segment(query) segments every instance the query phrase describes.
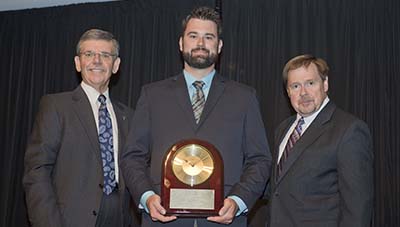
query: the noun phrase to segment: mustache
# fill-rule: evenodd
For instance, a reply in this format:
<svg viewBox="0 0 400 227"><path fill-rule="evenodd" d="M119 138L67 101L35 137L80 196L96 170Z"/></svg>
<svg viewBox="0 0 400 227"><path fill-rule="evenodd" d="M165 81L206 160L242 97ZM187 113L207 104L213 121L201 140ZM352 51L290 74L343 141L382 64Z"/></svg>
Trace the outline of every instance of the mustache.
<svg viewBox="0 0 400 227"><path fill-rule="evenodd" d="M203 51L207 52L208 55L210 52L209 50L203 47L197 47L193 49L192 48L191 53L192 53L196 51Z"/></svg>
<svg viewBox="0 0 400 227"><path fill-rule="evenodd" d="M306 96L302 96L304 97L301 97L299 101L301 102L299 103L310 102L308 101L313 101L313 98Z"/></svg>

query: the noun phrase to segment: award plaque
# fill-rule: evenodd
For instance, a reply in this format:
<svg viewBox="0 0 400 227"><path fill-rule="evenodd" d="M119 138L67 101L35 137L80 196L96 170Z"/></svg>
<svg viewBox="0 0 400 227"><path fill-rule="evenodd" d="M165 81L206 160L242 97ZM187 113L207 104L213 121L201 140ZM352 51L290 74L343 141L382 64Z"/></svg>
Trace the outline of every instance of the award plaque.
<svg viewBox="0 0 400 227"><path fill-rule="evenodd" d="M220 154L216 148L211 144L205 141L194 139L180 141L172 146L167 152L164 158L163 165L161 192L162 204L166 210L168 215L172 215L186 217L199 217L218 216L218 212L223 204L224 193L223 188L223 162Z"/></svg>

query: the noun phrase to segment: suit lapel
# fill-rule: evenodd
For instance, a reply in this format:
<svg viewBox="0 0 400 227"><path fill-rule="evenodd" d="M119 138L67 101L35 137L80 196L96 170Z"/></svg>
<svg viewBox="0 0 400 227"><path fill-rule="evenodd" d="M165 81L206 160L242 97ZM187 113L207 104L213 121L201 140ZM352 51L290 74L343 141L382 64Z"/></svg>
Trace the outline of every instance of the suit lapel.
<svg viewBox="0 0 400 227"><path fill-rule="evenodd" d="M126 113L123 110L120 106L118 102L113 102L113 108L116 116L118 127L118 144L119 146L118 151L119 149L118 155L119 159L121 156L122 150L125 143L125 137L128 133L128 121Z"/></svg>
<svg viewBox="0 0 400 227"><path fill-rule="evenodd" d="M119 104L118 102L112 102L113 108L115 113L118 126L118 161L121 160L121 156L124 146L126 138L126 136L128 133L129 124L127 116L127 113L123 111L123 109ZM121 169L119 169L119 190L124 190L125 186L125 182L124 181L121 173Z"/></svg>
<svg viewBox="0 0 400 227"><path fill-rule="evenodd" d="M277 180L278 185L282 179L287 173L294 164L304 152L307 148L309 146L315 142L325 131L330 125L325 123L329 122L336 107L333 103L329 102L314 120L308 128L296 143L293 147L291 152L283 167L281 174ZM282 141L285 134L283 134L280 141ZM290 127L290 123L288 127Z"/></svg>
<svg viewBox="0 0 400 227"><path fill-rule="evenodd" d="M97 129L90 103L88 99L80 85L74 91L72 95L72 100L74 104L72 107L74 110L87 134L88 138L93 149L92 150L100 165L102 166L102 162L101 160L99 146Z"/></svg>
<svg viewBox="0 0 400 227"><path fill-rule="evenodd" d="M200 128L203 123L207 118L212 111L212 110L223 93L225 86L224 82L224 78L216 74L215 74L203 111L201 115L199 123L197 125L194 116L191 102L188 91L186 82L184 78L183 73L173 78L174 82L173 89L175 93L176 98L184 114L192 126L192 127L196 132Z"/></svg>
<svg viewBox="0 0 400 227"><path fill-rule="evenodd" d="M192 106L187 87L183 74L178 75L171 80L173 80L172 89L175 93L176 99L184 114L186 118L194 130L196 130L198 126L196 123L193 112Z"/></svg>
<svg viewBox="0 0 400 227"><path fill-rule="evenodd" d="M217 74L215 74L206 102L202 113L200 119L199 123L196 128L199 128L207 118L212 111L219 99L223 93L225 86L224 82L224 78L223 78Z"/></svg>
<svg viewBox="0 0 400 227"><path fill-rule="evenodd" d="M275 151L274 163L273 174L272 174L274 181L277 180L277 175L276 177L278 164L279 152L280 144L284 138L290 128L291 124L292 125L296 118L297 117L293 116L286 120L285 119L285 123L281 123L284 125L280 128L280 130L278 129L275 141L277 141L279 142L275 144Z"/></svg>

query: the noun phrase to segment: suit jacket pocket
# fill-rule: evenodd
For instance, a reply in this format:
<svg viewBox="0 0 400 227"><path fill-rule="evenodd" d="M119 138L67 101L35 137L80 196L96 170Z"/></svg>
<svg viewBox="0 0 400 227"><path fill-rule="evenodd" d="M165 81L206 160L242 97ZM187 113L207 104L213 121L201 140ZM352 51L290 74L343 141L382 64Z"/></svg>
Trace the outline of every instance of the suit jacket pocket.
<svg viewBox="0 0 400 227"><path fill-rule="evenodd" d="M300 210L298 220L307 221L320 221L337 220L339 213L339 197L338 193L331 195L318 195L304 196L302 203L301 212Z"/></svg>

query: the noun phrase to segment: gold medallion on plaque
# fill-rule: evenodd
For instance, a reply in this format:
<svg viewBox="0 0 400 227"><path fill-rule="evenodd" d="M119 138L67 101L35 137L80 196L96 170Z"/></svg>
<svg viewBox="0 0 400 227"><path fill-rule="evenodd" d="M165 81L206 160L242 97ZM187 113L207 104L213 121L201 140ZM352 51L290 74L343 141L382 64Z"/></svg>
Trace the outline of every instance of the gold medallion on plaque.
<svg viewBox="0 0 400 227"><path fill-rule="evenodd" d="M214 162L213 158L211 154L207 149L200 145L196 144L189 144L184 146L177 150L172 160L172 166L173 172L178 179L182 182L188 185L194 186L202 183L206 181L210 177L214 170Z"/></svg>

